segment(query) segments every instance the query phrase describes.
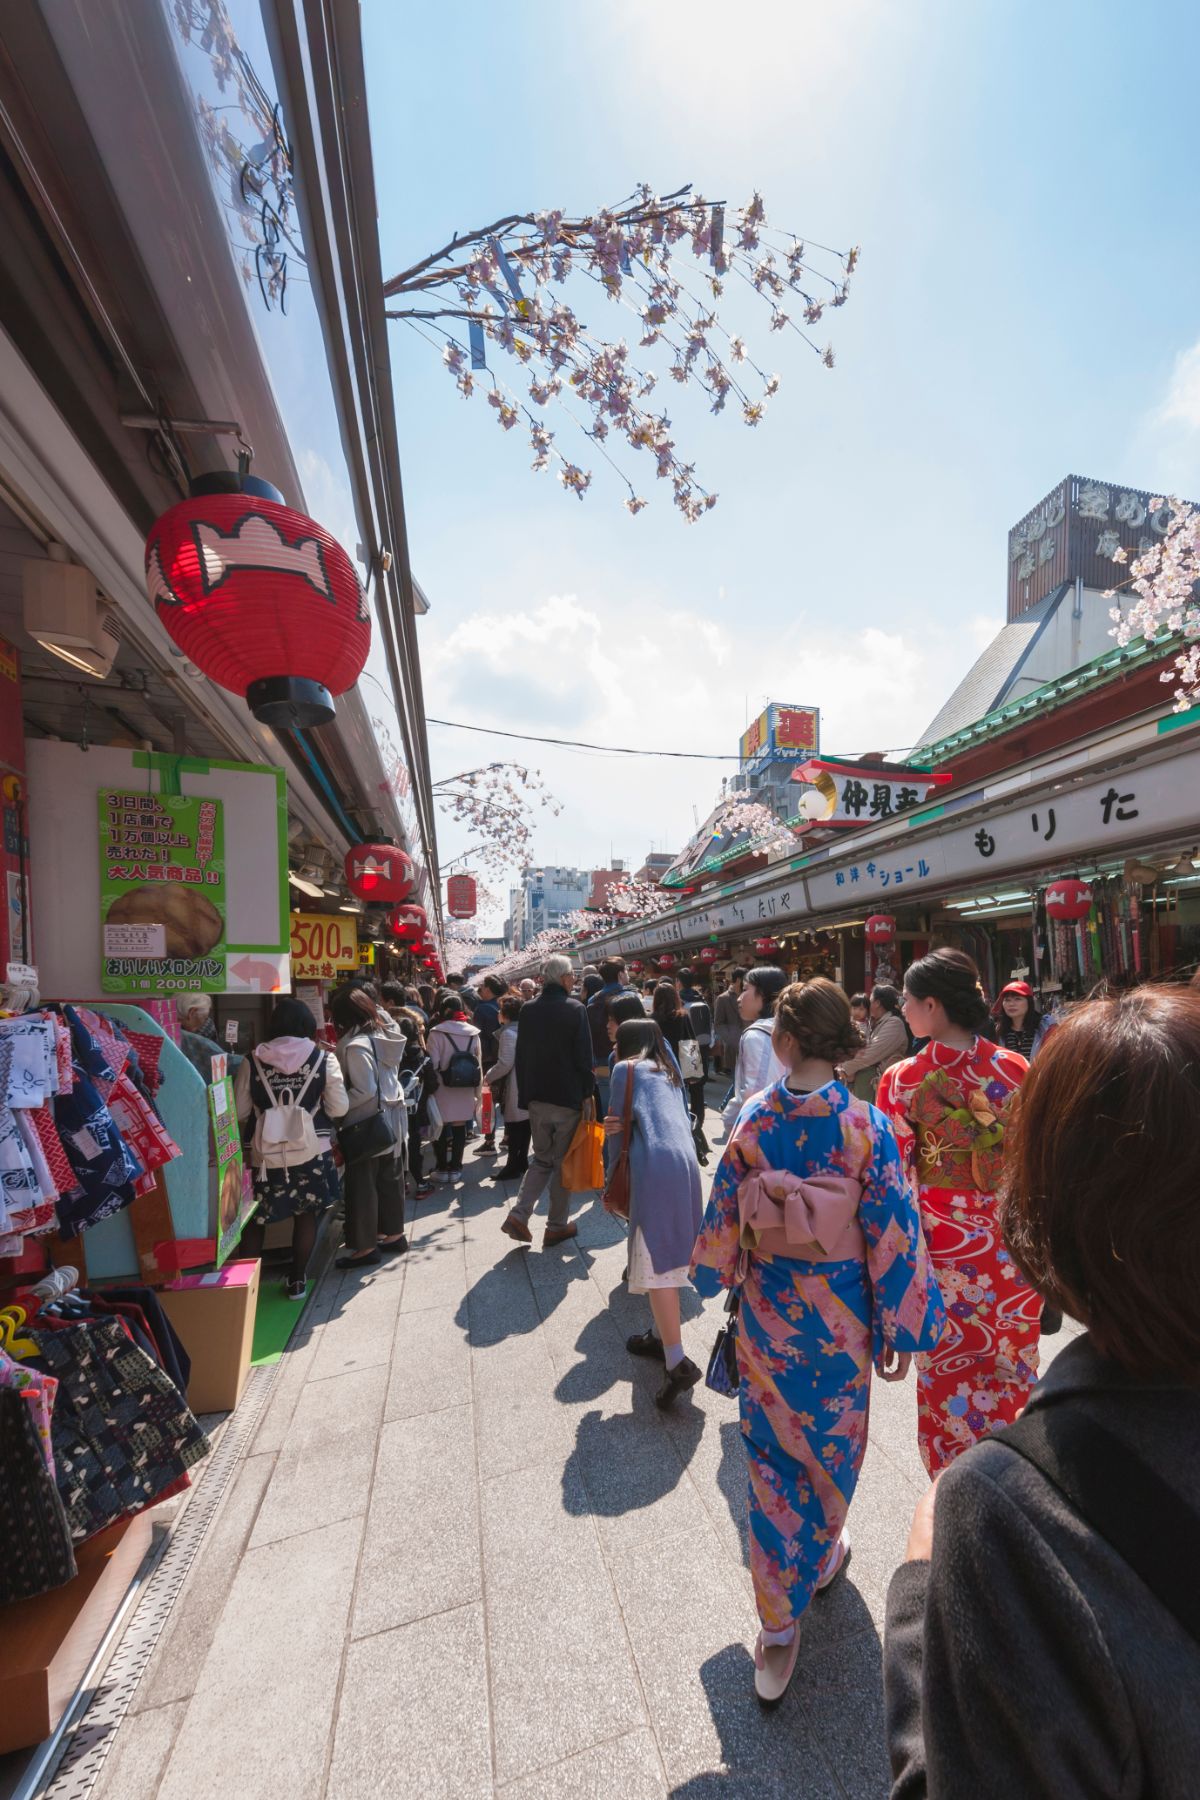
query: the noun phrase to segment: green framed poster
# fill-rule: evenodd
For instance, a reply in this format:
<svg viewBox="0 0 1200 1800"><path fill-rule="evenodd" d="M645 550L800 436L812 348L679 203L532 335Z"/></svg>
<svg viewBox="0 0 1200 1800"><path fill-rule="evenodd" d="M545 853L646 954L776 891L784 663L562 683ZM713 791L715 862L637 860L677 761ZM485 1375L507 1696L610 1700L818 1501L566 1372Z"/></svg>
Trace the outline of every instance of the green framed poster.
<svg viewBox="0 0 1200 1800"><path fill-rule="evenodd" d="M215 1078L208 1090L216 1170L217 1206L215 1264L220 1268L235 1249L255 1204L251 1173L245 1165L235 1102L233 1079L228 1076L226 1056L213 1057L212 1067Z"/></svg>
<svg viewBox="0 0 1200 1800"><path fill-rule="evenodd" d="M226 908L223 807L219 799L106 788L98 793L101 870L100 900L102 943L101 984L104 993L223 991L226 985Z"/></svg>

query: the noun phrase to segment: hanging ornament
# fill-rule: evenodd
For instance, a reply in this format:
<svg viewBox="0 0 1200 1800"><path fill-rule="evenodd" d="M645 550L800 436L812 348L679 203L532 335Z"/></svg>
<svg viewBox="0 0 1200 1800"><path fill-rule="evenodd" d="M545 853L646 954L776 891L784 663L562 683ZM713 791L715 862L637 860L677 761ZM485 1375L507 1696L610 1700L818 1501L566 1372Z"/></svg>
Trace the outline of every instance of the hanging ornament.
<svg viewBox="0 0 1200 1800"><path fill-rule="evenodd" d="M671 970L676 966L677 959L673 952L663 952L657 958L657 964L660 969Z"/></svg>
<svg viewBox="0 0 1200 1800"><path fill-rule="evenodd" d="M811 823L825 818L832 808L827 796L815 787L809 787L801 794L798 803L798 813Z"/></svg>
<svg viewBox="0 0 1200 1800"><path fill-rule="evenodd" d="M881 945L891 943L896 937L896 920L892 915L882 914L874 914L865 919L864 936L869 943Z"/></svg>
<svg viewBox="0 0 1200 1800"><path fill-rule="evenodd" d="M779 940L771 937L762 937L754 940L754 951L756 955L763 957L770 957L778 954L781 948Z"/></svg>
<svg viewBox="0 0 1200 1800"><path fill-rule="evenodd" d="M393 934L400 943L409 946L414 946L424 938L428 927L427 915L421 906L409 904L396 908L391 915L390 924Z"/></svg>
<svg viewBox="0 0 1200 1800"><path fill-rule="evenodd" d="M383 840L353 845L346 854L344 861L345 878L351 894L364 901L397 904L406 901L413 891L415 880L414 866L408 854L396 844Z"/></svg>
<svg viewBox="0 0 1200 1800"><path fill-rule="evenodd" d="M1092 893L1088 884L1077 878L1062 878L1048 886L1045 893L1045 910L1049 918L1067 921L1078 921L1088 916L1092 903Z"/></svg>
<svg viewBox="0 0 1200 1800"><path fill-rule="evenodd" d="M698 961L705 965L710 965L716 962L719 954L717 947L713 946L706 946L701 948L698 954Z"/></svg>
<svg viewBox="0 0 1200 1800"><path fill-rule="evenodd" d="M639 974L644 972L645 966L644 962L640 960L635 959L630 961L627 966L630 973Z"/></svg>
<svg viewBox="0 0 1200 1800"><path fill-rule="evenodd" d="M334 719L333 697L352 687L363 670L370 643L370 610L354 564L338 541L312 519L287 507L277 489L253 476L225 471L196 478L189 497L159 516L146 540L146 588L167 631L182 653L216 684L245 698L256 719L275 728L311 727Z"/></svg>

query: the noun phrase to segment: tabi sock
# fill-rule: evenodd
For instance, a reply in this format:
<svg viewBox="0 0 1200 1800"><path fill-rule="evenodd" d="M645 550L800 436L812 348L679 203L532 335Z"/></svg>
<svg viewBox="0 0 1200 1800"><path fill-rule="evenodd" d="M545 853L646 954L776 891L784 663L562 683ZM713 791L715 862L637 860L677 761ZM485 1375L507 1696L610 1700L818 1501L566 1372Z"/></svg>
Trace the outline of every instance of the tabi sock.
<svg viewBox="0 0 1200 1800"><path fill-rule="evenodd" d="M765 1647L781 1647L791 1643L795 1633L796 1628L794 1623L783 1631L769 1631L764 1628L761 1632L761 1641Z"/></svg>

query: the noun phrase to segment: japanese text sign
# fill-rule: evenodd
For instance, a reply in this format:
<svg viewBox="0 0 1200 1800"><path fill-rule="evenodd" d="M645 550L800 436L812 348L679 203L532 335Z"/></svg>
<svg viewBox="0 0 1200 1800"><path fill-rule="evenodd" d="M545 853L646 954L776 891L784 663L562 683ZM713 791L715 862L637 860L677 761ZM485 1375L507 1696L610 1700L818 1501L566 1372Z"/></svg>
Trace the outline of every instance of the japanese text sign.
<svg viewBox="0 0 1200 1800"><path fill-rule="evenodd" d="M225 985L226 896L222 802L216 799L101 788L98 796L101 869L100 896L102 945L101 984L104 993L200 991L221 992Z"/></svg>
<svg viewBox="0 0 1200 1800"><path fill-rule="evenodd" d="M355 921L346 915L316 915L292 914L291 919L291 967L293 981L331 980L359 966L359 948Z"/></svg>

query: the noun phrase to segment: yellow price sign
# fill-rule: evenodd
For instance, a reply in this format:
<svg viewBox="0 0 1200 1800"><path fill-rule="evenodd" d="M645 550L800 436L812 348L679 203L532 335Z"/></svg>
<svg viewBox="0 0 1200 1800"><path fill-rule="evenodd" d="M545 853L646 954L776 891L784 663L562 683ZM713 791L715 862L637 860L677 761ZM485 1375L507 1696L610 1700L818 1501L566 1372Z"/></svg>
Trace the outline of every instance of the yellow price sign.
<svg viewBox="0 0 1200 1800"><path fill-rule="evenodd" d="M333 979L359 966L359 949L356 927L353 919L338 915L316 915L292 914L291 919L291 935L290 946L293 982Z"/></svg>

